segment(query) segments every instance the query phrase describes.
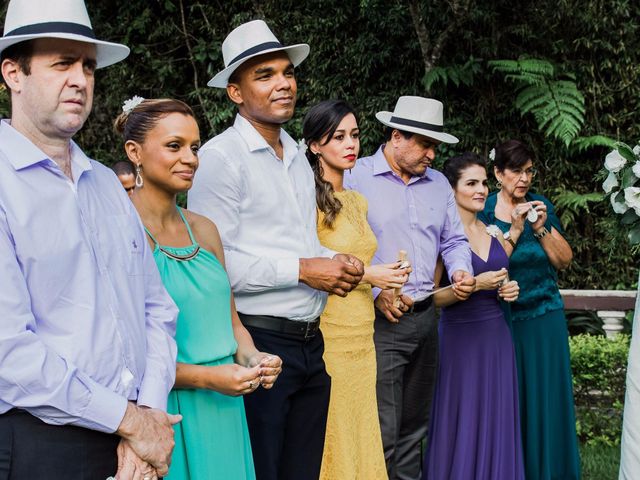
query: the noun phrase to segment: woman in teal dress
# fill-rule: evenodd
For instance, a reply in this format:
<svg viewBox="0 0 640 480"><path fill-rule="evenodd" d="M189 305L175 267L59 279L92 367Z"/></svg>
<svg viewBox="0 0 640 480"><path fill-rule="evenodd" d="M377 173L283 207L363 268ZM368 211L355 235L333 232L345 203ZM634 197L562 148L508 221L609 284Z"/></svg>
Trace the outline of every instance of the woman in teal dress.
<svg viewBox="0 0 640 480"><path fill-rule="evenodd" d="M520 295L517 301L511 304L511 316L518 374L521 427L525 460L525 472L527 480L549 480L554 479L571 480L580 478L580 465L577 441L567 329L563 303L557 284L557 270L567 268L572 258L571 248L563 236L563 230L552 205L545 197L529 192L534 173L533 155L529 148L517 140L510 140L496 147L494 173L498 181L499 191L490 195L487 200L482 220L489 224L496 224L514 246L509 265L509 275L520 284ZM521 235L511 238L512 218L526 211L530 214Z"/></svg>
<svg viewBox="0 0 640 480"><path fill-rule="evenodd" d="M242 395L249 394L259 388L271 388L281 369L281 360L277 356L257 351L249 334L239 321L225 270L222 245L215 225L207 219L176 206L176 195L190 188L198 163L197 153L200 143L198 127L191 109L183 102L168 99L144 100L138 98L126 103L115 127L124 136L126 153L136 167L136 187L131 198L142 219L165 287L180 309L177 325L176 340L178 347L176 382L168 400L168 412L183 415L183 420L175 426L175 445L168 479L236 480L255 479L255 475Z"/></svg>

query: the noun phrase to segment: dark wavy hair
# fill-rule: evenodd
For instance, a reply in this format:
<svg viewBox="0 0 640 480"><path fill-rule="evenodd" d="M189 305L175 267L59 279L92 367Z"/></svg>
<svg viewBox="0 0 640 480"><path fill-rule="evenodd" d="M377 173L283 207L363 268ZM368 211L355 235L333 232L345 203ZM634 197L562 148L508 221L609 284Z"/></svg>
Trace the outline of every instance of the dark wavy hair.
<svg viewBox="0 0 640 480"><path fill-rule="evenodd" d="M458 156L452 157L445 161L442 172L448 180L451 186L455 189L458 181L460 178L463 171L467 168L474 165L480 166L486 170L487 165L485 160L477 154L470 152L465 152Z"/></svg>
<svg viewBox="0 0 640 480"><path fill-rule="evenodd" d="M157 124L161 119L173 113L178 113L195 118L194 112L187 104L179 100L163 98L165 99L145 99L128 113L123 112L114 120L114 129L123 136L125 142L132 140L140 144L144 143L146 136Z"/></svg>
<svg viewBox="0 0 640 480"><path fill-rule="evenodd" d="M518 140L512 139L500 144L495 147L495 156L494 165L501 173L506 169L512 170L522 168L530 159L533 163L535 159L533 152L526 144Z"/></svg>
<svg viewBox="0 0 640 480"><path fill-rule="evenodd" d="M303 123L303 137L307 146L314 142L320 142L324 137L328 138L322 145L327 144L330 140L341 122L350 113L357 117L353 108L346 102L342 100L326 100L312 107L305 116ZM336 217L342 207L342 203L335 197L333 186L323 178L323 170L317 155L308 147L306 152L307 158L311 165L314 174L316 189L316 200L318 208L324 213L325 217L323 222L325 226L332 228Z"/></svg>

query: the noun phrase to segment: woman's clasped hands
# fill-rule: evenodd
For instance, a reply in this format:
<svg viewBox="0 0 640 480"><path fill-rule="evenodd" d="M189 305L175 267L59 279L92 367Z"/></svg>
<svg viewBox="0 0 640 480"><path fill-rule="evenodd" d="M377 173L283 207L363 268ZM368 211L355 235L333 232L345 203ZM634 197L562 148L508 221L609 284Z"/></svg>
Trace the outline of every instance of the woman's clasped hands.
<svg viewBox="0 0 640 480"><path fill-rule="evenodd" d="M255 391L260 386L266 389L272 388L282 370L282 360L276 355L259 352L250 358L248 366L239 365L235 363L214 367L221 373L219 381L214 389L224 394L231 396L237 396L249 394Z"/></svg>
<svg viewBox="0 0 640 480"><path fill-rule="evenodd" d="M481 290L498 290L498 294L501 299L507 302L513 302L517 300L519 293L519 286L517 281L513 280L509 280L508 271L504 268L496 271L490 271L484 272L476 276L476 291Z"/></svg>

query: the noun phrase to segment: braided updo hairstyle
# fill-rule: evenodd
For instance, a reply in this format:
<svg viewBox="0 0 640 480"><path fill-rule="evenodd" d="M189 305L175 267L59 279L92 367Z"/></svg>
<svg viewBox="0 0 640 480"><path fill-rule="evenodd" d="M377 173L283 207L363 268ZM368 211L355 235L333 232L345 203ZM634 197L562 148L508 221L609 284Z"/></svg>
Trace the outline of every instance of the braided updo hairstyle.
<svg viewBox="0 0 640 480"><path fill-rule="evenodd" d="M323 222L326 227L332 228L336 218L342 207L342 203L335 196L332 184L324 179L322 166L318 155L314 154L309 147L314 142L319 142L326 137L326 141L321 145L326 145L331 139L339 125L346 115L352 114L357 117L353 108L343 100L326 100L312 107L305 116L303 123L303 137L307 146L306 156L311 165L314 174L316 189L316 202L318 207L325 215Z"/></svg>

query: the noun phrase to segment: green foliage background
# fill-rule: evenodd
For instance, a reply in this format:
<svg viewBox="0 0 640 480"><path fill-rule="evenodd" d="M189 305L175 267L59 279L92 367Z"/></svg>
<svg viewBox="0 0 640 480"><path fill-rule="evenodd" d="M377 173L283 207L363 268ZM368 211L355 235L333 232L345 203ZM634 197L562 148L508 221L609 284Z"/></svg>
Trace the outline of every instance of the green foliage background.
<svg viewBox="0 0 640 480"><path fill-rule="evenodd" d="M576 408L576 427L581 443L591 445L620 445L626 376L626 366L630 340L628 335L620 335L613 340L600 336L582 334L570 337L571 364L573 375L574 396Z"/></svg>
<svg viewBox="0 0 640 480"><path fill-rule="evenodd" d="M382 130L373 113L392 109L397 97L404 94L429 95L444 101L446 127L462 140L458 145L439 150L439 162L456 153L470 149L486 156L497 142L516 137L532 144L537 157L536 189L557 203L576 256L571 268L560 275L563 288L634 288L639 256L630 252L626 239L618 232L612 209L598 195L602 178L596 178L608 149L601 147L582 149L579 141L572 144L544 135L534 114L522 115L516 105L518 87L488 65L490 61L538 58L551 64L558 81L574 80L585 100L583 137L603 135L635 144L640 138L640 126L636 121L640 99L640 38L639 31L640 3L629 0L541 0L534 2L519 0L435 0L429 1L387 0L223 0L213 1L165 0L86 0L97 37L125 43L133 49L128 61L98 72L94 113L76 140L94 157L108 164L124 157L120 139L112 132L111 123L124 100L136 94L146 97L172 96L188 101L198 113L203 140L220 132L231 123L234 111L223 90L206 88L206 81L222 67L220 44L229 31L244 21L263 17L283 43L307 42L311 47L311 55L298 70L299 94L297 114L286 128L296 137L305 111L319 100L342 97L357 107L364 136L362 154L371 154L381 141ZM432 69L427 73L409 6L418 12L432 40L453 24ZM6 110L6 100L0 91L0 110ZM452 7L466 4L464 16Z"/></svg>

